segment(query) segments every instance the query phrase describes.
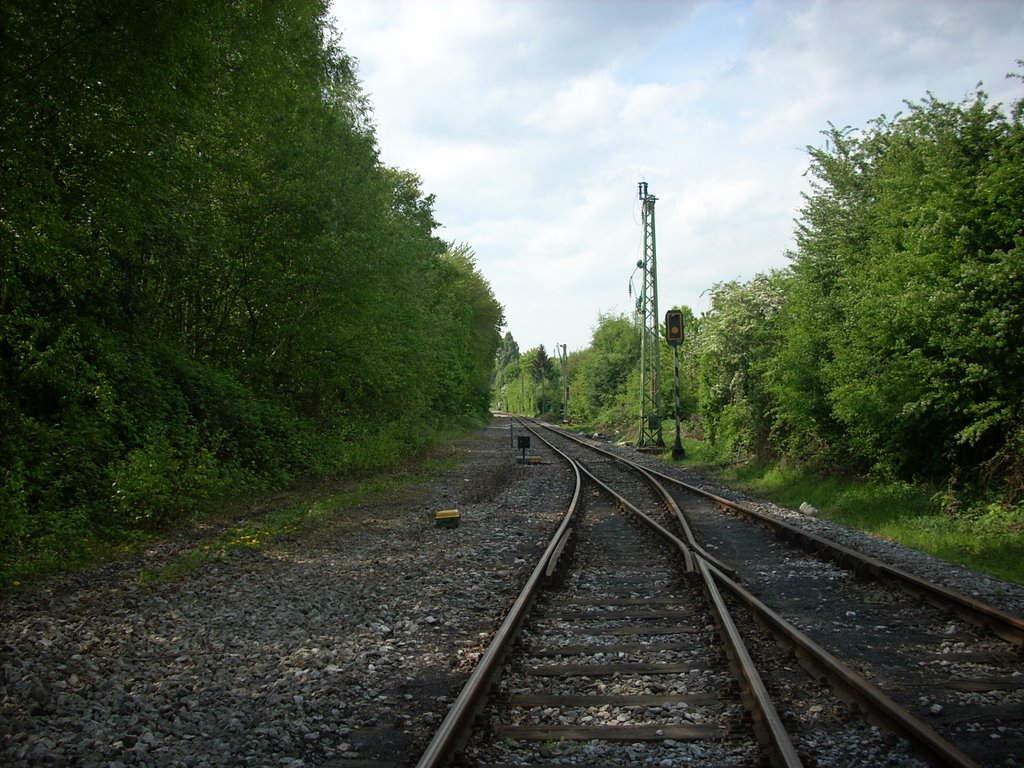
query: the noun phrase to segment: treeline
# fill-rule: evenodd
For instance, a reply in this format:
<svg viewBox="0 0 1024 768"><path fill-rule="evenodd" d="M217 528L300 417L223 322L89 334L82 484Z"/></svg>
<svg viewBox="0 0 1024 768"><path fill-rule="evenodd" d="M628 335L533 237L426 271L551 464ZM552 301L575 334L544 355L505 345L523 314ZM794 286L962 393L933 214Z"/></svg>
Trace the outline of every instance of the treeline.
<svg viewBox="0 0 1024 768"><path fill-rule="evenodd" d="M639 426L640 380L640 337L634 319L606 312L600 315L594 328L589 348L568 353L565 363L568 385L568 419L573 423L587 425L630 441L635 440ZM549 357L544 345L522 352L511 333L506 333L497 352L492 401L498 410L559 419L564 417L563 366L560 359ZM681 358L681 414L691 436L702 431L697 416L696 370L691 353L683 352ZM674 425L673 359L671 348L662 340L660 378L662 394L662 414L666 438L671 438ZM683 307L684 321L689 334L697 327L691 311ZM686 349L692 350L692 341L688 340Z"/></svg>
<svg viewBox="0 0 1024 768"><path fill-rule="evenodd" d="M392 460L453 418L485 413L502 312L467 246L445 243L434 236L433 196L424 195L414 174L384 166L379 160L370 105L360 89L353 62L326 20L327 3L320 0L240 0L236 2L80 0L73 3L14 0L0 8L0 548L3 555L81 531L116 530L171 520L220 492L284 485L295 477L352 471Z"/></svg>
<svg viewBox="0 0 1024 768"><path fill-rule="evenodd" d="M882 117L860 130L828 128L823 146L809 149L811 182L796 227L796 245L789 268L712 287L710 310L701 318L688 317L683 357L683 401L689 431L714 443L722 457L778 459L828 471L922 482L949 488L951 500L961 491L998 495L1009 505L1024 500L1024 146L1023 102L1017 101L1007 113L981 92L960 103L944 103L930 96L892 118ZM639 411L637 334L630 319L601 317L589 348L570 359L571 417L591 424L635 431ZM672 417L671 373L662 374L664 418Z"/></svg>

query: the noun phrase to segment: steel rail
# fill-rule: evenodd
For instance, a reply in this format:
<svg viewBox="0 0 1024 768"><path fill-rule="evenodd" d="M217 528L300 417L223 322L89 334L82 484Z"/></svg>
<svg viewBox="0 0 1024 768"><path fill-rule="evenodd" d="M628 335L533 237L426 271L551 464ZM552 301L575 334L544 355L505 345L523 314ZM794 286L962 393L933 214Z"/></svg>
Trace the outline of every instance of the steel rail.
<svg viewBox="0 0 1024 768"><path fill-rule="evenodd" d="M642 522L672 543L677 548L684 559L685 568L689 572L695 571L697 567L694 555L688 546L671 532L594 475L585 465L579 464L580 468L584 475L603 492L607 495L622 509L639 518Z"/></svg>
<svg viewBox="0 0 1024 768"><path fill-rule="evenodd" d="M1018 645L1024 645L1024 618L1014 615L955 590L932 582L914 574L789 523L761 513L741 503L724 498L655 470L649 470L654 476L678 486L689 492L706 497L718 504L773 528L778 535L799 541L805 548L825 553L837 562L872 574L881 579L919 596L940 607L952 608L957 614L975 623L986 625L1000 638Z"/></svg>
<svg viewBox="0 0 1024 768"><path fill-rule="evenodd" d="M860 572L866 572L919 596L940 607L951 608L964 619L989 627L998 637L1017 645L1024 645L1024 619L953 589L934 583L914 574L789 523L761 513L740 502L730 500L654 469L647 468L603 448L586 443L577 436L549 425L544 426L595 451L629 465L637 467L690 493L705 497L724 507L735 511L774 529L778 535L800 542L806 549L826 554L835 561Z"/></svg>
<svg viewBox="0 0 1024 768"><path fill-rule="evenodd" d="M695 571L695 564L691 550L668 530L634 505L623 496L596 477L592 471L585 465L572 459L540 434L537 430L521 421L528 430L561 456L577 471L581 472L622 508L638 517L647 525L671 541L679 550L683 557L687 571ZM669 494L663 492L663 498L672 499ZM723 563L722 570L730 570ZM548 565L549 572L553 571L553 567ZM654 481L655 487L659 485Z"/></svg>
<svg viewBox="0 0 1024 768"><path fill-rule="evenodd" d="M890 729L906 737L931 765L949 768L979 768L978 763L894 701L869 681L846 665L733 580L710 564L702 563L716 581L756 613L775 634L786 641L803 661L811 664L815 670L827 677L832 684L859 703L864 710L875 715Z"/></svg>
<svg viewBox="0 0 1024 768"><path fill-rule="evenodd" d="M572 461L558 450L567 459L574 470L575 486L570 504L546 549L505 618L433 737L417 762L417 768L438 768L448 763L456 751L463 747L473 720L483 709L491 685L500 672L505 658L533 602L551 560L556 559L564 546L565 538L581 497L582 477Z"/></svg>
<svg viewBox="0 0 1024 768"><path fill-rule="evenodd" d="M697 553L705 560L712 563L721 570L735 576L735 569L708 552L703 546L698 543L692 530L676 501L645 467L638 465L630 465L641 474L652 488L658 492L665 504L678 522L691 549Z"/></svg>
<svg viewBox="0 0 1024 768"><path fill-rule="evenodd" d="M689 524L675 500L645 467L633 463L599 447L586 445L574 435L554 428L549 425L542 426L597 452L607 456L617 463L624 464L640 474L652 489L656 491L678 522L684 534L689 550L684 550L684 554L687 558L687 571L696 570L689 558L689 551L694 551L723 571L735 576L735 569L708 552L696 539ZM660 525L625 499L612 489L600 481L588 469L588 475L622 506L643 518L648 525L661 529ZM537 431L531 428L531 432L544 440ZM672 533L662 529L666 535L674 537Z"/></svg>
<svg viewBox="0 0 1024 768"><path fill-rule="evenodd" d="M735 675L744 679L746 691L752 700L743 702L753 717L755 732L772 765L778 768L796 768L803 764L769 694L723 599L712 574L712 566L698 555L698 566L714 613L718 621Z"/></svg>
<svg viewBox="0 0 1024 768"><path fill-rule="evenodd" d="M685 542L634 505L599 479L585 466L580 465L583 474L621 507L635 515L679 550L684 558L687 571L697 570L701 577L711 608L717 619L727 656L734 667L734 674L741 683L743 705L750 712L758 740L774 768L802 768L803 764L797 753L787 730L733 619L712 577L710 568L716 568L717 560L701 553L693 554ZM670 498L657 481L647 475L646 480L665 497ZM549 446L554 447L534 430L529 429ZM565 453L555 448L557 452L571 462ZM642 475L646 475L644 468L637 467Z"/></svg>
<svg viewBox="0 0 1024 768"><path fill-rule="evenodd" d="M698 553L698 567L752 610L779 637L785 640L802 660L827 678L838 689L857 702L863 710L874 715L890 729L906 737L932 765L948 768L978 768L978 763L893 700L864 677L850 668L739 584L721 569ZM956 592L934 585L920 578L823 538L772 518L654 470L649 470L602 448L588 445L592 449L649 473L654 477L668 481L711 499L720 504L792 532L794 536L806 537L827 550L835 549L854 563L865 563L921 584L930 591L934 588L972 603L978 602ZM554 430L581 443L579 439L560 430ZM999 614L1003 613L983 603L978 604ZM1007 614L1010 619L1018 621L1017 617Z"/></svg>

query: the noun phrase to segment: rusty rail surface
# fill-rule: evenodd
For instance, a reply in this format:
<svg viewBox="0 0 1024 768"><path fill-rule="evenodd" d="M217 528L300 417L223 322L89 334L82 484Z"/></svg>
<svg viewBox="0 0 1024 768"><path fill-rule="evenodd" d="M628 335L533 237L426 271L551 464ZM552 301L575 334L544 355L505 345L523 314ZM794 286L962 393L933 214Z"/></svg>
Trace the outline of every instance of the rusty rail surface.
<svg viewBox="0 0 1024 768"><path fill-rule="evenodd" d="M753 718L755 733L773 766L795 768L803 764L751 657L712 576L712 566L698 555L698 565L711 606L721 628L721 633L729 650L730 661L734 666L734 672L752 701L745 703Z"/></svg>
<svg viewBox="0 0 1024 768"><path fill-rule="evenodd" d="M805 549L826 554L836 562L860 572L866 572L919 596L938 606L952 609L960 616L975 623L988 626L998 637L1018 645L1024 645L1024 618L1009 613L958 591L930 581L897 567L786 522L761 513L739 502L726 499L654 470L649 470L653 475L678 486L691 493L702 495L718 504L773 528L779 536L798 541Z"/></svg>
<svg viewBox="0 0 1024 768"><path fill-rule="evenodd" d="M722 637L744 693L743 701L750 711L758 740L772 765L793 768L803 765L721 596L722 589L741 602L779 638L785 641L804 662L829 679L834 688L856 701L867 712L878 718L890 729L906 737L930 764L952 768L978 768L977 763L879 690L739 585L715 560L673 534L622 497L529 426L530 431L571 465L576 480L572 501L529 579L417 764L417 768L434 768L449 764L470 736L474 718L484 709L491 688L543 582L553 572L572 530L572 519L580 500L584 476L612 497L618 505L666 538L683 556L687 566L701 575L712 611L716 615ZM587 444L559 430L553 430L641 471L655 488L661 485L655 478L665 479L734 509L738 505L657 472L645 469L611 452ZM857 555L856 561L872 559L811 534L806 535L843 551L844 556ZM740 509L768 522L777 523L753 510ZM878 562L884 571L898 570Z"/></svg>
<svg viewBox="0 0 1024 768"><path fill-rule="evenodd" d="M834 689L839 689L859 703L863 710L874 714L891 730L903 735L931 765L952 768L979 768L978 763L937 733L929 726L895 702L868 680L850 668L725 574L705 564L714 579L759 616L775 635L786 642L805 663L809 663L830 681Z"/></svg>
<svg viewBox="0 0 1024 768"><path fill-rule="evenodd" d="M801 768L803 764L754 663L712 577L710 568L720 568L718 572L732 570L701 548L686 525L689 545L639 509L581 465L542 437L534 428L527 427L534 434L574 466L578 466L585 476L625 510L636 516L675 547L683 557L687 571L695 571L700 574L712 611L718 620L721 635L728 657L734 665L734 673L746 696L741 696L744 705L751 714L755 734L774 768ZM659 495L668 508L682 519L682 514L674 500L654 478L641 467L632 466Z"/></svg>
<svg viewBox="0 0 1024 768"><path fill-rule="evenodd" d="M443 722L417 764L417 768L434 768L447 764L469 736L473 718L482 710L490 687L500 670L510 645L521 627L541 583L541 576L555 570L553 560L564 546L579 496L582 475L610 496L622 508L638 517L671 543L683 557L687 570L700 572L714 613L718 619L728 656L734 663L737 677L745 694L741 699L750 712L758 741L776 768L801 768L802 764L777 711L708 570L708 561L692 552L687 544L644 513L547 440L531 427L525 427L570 464L576 476L576 491L569 509L536 568ZM648 476L646 480L659 488L658 483ZM671 497L662 491L663 498Z"/></svg>

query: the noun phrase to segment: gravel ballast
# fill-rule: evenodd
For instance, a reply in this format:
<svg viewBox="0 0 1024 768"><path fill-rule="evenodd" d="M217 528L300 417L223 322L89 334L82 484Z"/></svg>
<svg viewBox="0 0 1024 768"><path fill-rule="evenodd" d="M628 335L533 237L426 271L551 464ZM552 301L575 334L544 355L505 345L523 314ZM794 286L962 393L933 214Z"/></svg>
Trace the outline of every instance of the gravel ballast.
<svg viewBox="0 0 1024 768"><path fill-rule="evenodd" d="M144 556L46 584L7 598L0 609L0 762L6 766L310 766L409 760L419 753L533 566L571 493L568 471L560 464L520 467L510 449L507 420L495 420L490 427L449 447L458 465L432 480L403 482L381 499L340 511L328 527L285 541L235 549L171 583L140 583L139 572L203 546L193 538L164 544ZM435 526L436 511L458 508L462 524L451 529Z"/></svg>
<svg viewBox="0 0 1024 768"><path fill-rule="evenodd" d="M0 764L12 766L343 766L384 762L413 763L531 570L573 491L568 470L559 462L517 465L506 419L494 419L490 426L448 447L458 464L430 480L407 478L383 496L340 510L323 528L233 550L206 560L178 580L149 582L138 577L203 546L194 534L171 540L126 560L9 594L0 605ZM960 590L999 598L1010 608L1024 589L957 570ZM437 527L434 513L455 507L462 515L458 528ZM903 549L884 544L886 560L902 562ZM907 552L908 570L932 559Z"/></svg>

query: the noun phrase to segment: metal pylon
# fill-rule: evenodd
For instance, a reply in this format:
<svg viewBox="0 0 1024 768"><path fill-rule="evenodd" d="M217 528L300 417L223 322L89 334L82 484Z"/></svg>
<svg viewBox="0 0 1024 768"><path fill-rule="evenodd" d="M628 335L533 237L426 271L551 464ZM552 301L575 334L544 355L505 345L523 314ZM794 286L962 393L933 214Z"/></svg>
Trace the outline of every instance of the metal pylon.
<svg viewBox="0 0 1024 768"><path fill-rule="evenodd" d="M659 315L658 311L655 224L655 203L657 198L647 193L647 182L640 182L638 186L642 209L643 237L643 277L641 294L638 304L638 317L641 322L641 357L640 380L641 393L640 414L640 426L637 448L664 447L660 413L660 389L659 382L660 360Z"/></svg>

